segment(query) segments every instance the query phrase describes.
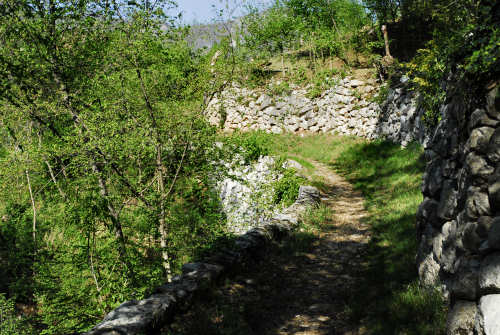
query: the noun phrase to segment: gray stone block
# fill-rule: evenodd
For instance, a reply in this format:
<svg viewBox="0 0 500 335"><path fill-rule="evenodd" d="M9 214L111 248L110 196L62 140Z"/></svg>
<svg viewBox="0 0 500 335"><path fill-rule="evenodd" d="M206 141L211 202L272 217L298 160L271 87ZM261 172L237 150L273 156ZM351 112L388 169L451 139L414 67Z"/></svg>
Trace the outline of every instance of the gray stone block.
<svg viewBox="0 0 500 335"><path fill-rule="evenodd" d="M467 301L460 301L456 301L453 307L448 315L447 324L447 335L474 335L474 331L477 312L477 307L475 302Z"/></svg>
<svg viewBox="0 0 500 335"><path fill-rule="evenodd" d="M489 204L488 194L484 192L478 187L469 187L467 191L466 208L466 213L468 217L472 219L476 219L482 216L487 216L491 215L490 202Z"/></svg>
<svg viewBox="0 0 500 335"><path fill-rule="evenodd" d="M500 217L493 218L491 218L491 219L490 223L489 221L490 227L488 231L488 244L490 248L496 249L500 249Z"/></svg>
<svg viewBox="0 0 500 335"><path fill-rule="evenodd" d="M500 161L500 128L497 128L492 135L487 148L486 150L489 160L495 163L499 163Z"/></svg>
<svg viewBox="0 0 500 335"><path fill-rule="evenodd" d="M498 212L500 212L500 163L498 163L494 172L489 178L488 181L488 190L490 205L493 211Z"/></svg>
<svg viewBox="0 0 500 335"><path fill-rule="evenodd" d="M500 294L493 294L484 296L480 299L479 306L479 314L477 332L486 335L496 335L500 334Z"/></svg>
<svg viewBox="0 0 500 335"><path fill-rule="evenodd" d="M487 294L500 293L500 252L496 252L485 257L481 264L480 268L479 279L479 289L482 294Z"/></svg>
<svg viewBox="0 0 500 335"><path fill-rule="evenodd" d="M443 187L441 193L440 200L437 211L437 216L442 219L447 220L453 219L457 211L458 193L456 187L455 182L451 180L444 180Z"/></svg>

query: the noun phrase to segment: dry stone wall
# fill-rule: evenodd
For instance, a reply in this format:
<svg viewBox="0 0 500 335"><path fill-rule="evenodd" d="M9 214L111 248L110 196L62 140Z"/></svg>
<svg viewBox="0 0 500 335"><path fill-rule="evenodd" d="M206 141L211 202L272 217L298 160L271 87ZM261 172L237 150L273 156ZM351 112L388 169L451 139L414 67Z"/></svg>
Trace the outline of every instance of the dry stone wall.
<svg viewBox="0 0 500 335"><path fill-rule="evenodd" d="M422 191L425 197L418 211L418 232L420 243L418 259L418 269L421 280L426 284L440 286L450 303L450 311L448 321L448 334L477 334L496 335L500 334L500 96L498 88L489 91L484 104L468 108L458 96L441 108L442 119L429 142L425 151L427 166L422 186Z"/></svg>
<svg viewBox="0 0 500 335"><path fill-rule="evenodd" d="M275 204L273 199L274 189L274 183L282 178L283 174L274 167L277 162L277 158L270 156L260 156L257 162L247 164L242 160L237 159L231 164L227 164L228 172L228 176L219 182L218 188L222 209L226 216L227 226L228 231L234 234L239 235L246 233L251 228L268 223L273 216L281 212L283 209L279 204ZM295 163L302 168L299 163Z"/></svg>
<svg viewBox="0 0 500 335"><path fill-rule="evenodd" d="M405 145L413 141L425 142L427 133L424 125L421 120L422 110L417 107L418 96L407 88L408 79L404 76L398 86L389 89L387 100L381 106L372 99L378 94L380 84L373 79L361 80L348 78L338 79L336 85L326 90L318 98L308 98L308 89L292 85L290 94L273 95L270 93L241 87L234 85L212 100L207 110L207 116L210 122L230 132L237 129L248 130L262 130L275 133L292 132L330 133L334 134L358 136L370 139L383 138ZM271 83L271 88L277 83Z"/></svg>

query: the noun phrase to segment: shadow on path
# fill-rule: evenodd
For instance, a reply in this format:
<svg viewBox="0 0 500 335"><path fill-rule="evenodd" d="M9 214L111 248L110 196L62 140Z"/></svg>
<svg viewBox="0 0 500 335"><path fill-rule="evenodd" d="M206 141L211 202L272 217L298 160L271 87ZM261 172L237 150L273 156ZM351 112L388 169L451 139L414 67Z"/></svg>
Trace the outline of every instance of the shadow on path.
<svg viewBox="0 0 500 335"><path fill-rule="evenodd" d="M316 173L324 178L325 184L323 195L323 202L332 209L332 217L322 225L316 234L297 232L278 244L272 245L266 250L262 259L245 267L244 271L205 296L187 313L175 321L169 329L165 329L163 334L300 334L304 335L337 334L362 334L367 333L361 325L363 320L356 320L351 307L353 298L359 297L359 290L366 278L368 264L365 260L370 234L368 226L362 222L366 215L361 194L353 190L350 184L327 167L316 162Z"/></svg>

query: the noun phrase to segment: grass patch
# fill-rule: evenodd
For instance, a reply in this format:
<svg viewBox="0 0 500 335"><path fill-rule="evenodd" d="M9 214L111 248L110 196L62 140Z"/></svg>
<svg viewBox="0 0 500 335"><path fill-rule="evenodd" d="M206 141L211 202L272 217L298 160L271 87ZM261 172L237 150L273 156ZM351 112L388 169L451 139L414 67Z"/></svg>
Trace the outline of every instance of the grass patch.
<svg viewBox="0 0 500 335"><path fill-rule="evenodd" d="M270 137L271 154L278 155L288 155L288 157L300 157L304 160L309 159L315 160L327 164L332 162L347 148L356 143L364 143L365 141L359 138L353 137L342 137L324 134L316 135L306 135L302 137L292 134L287 133L282 135Z"/></svg>
<svg viewBox="0 0 500 335"><path fill-rule="evenodd" d="M303 225L302 229L308 231L314 231L321 230L322 226L326 224L331 223L333 214L332 209L328 206L324 204L320 204L319 206L315 207L309 207L306 211L302 217L302 225Z"/></svg>
<svg viewBox="0 0 500 335"><path fill-rule="evenodd" d="M284 158L286 159L290 159L295 161L302 165L302 167L304 167L309 174L313 174L311 173L314 172L315 168L310 162L300 157L295 156L291 155L285 155Z"/></svg>

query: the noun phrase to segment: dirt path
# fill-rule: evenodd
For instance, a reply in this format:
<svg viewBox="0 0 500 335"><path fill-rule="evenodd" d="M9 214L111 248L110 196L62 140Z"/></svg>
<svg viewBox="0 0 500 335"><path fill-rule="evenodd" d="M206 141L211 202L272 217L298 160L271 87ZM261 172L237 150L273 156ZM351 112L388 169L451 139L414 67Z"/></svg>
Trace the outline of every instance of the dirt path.
<svg viewBox="0 0 500 335"><path fill-rule="evenodd" d="M233 334L278 335L362 334L366 332L358 320L353 319L349 306L363 277L365 251L370 237L369 227L361 222L366 215L361 194L353 189L350 184L327 167L317 162L312 162L315 166L315 174L321 177L326 185L322 201L333 210L332 218L314 235L297 233L281 245L270 248L262 261L250 265L244 273L225 284L192 311L177 321L167 334Z"/></svg>

